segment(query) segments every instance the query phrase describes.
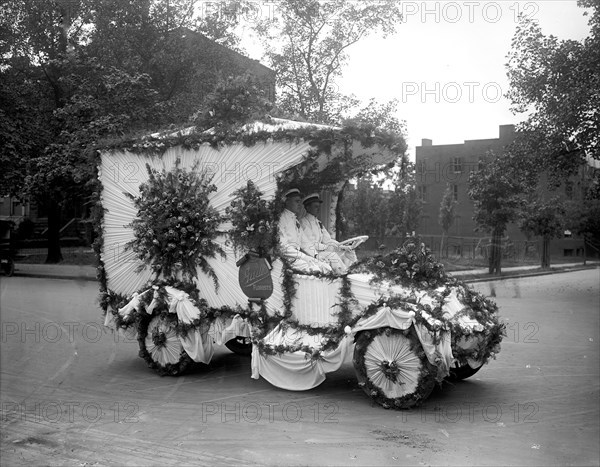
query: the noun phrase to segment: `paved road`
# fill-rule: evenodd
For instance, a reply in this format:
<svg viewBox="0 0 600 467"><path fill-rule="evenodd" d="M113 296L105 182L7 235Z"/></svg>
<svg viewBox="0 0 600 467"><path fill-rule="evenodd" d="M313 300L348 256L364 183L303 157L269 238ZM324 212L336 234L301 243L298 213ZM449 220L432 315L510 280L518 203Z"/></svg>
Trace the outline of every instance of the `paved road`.
<svg viewBox="0 0 600 467"><path fill-rule="evenodd" d="M130 336L107 333L101 329L96 286L93 282L16 277L0 279L1 356L0 397L2 406L1 463L5 465L466 465L599 465L599 295L600 269L547 276L474 284L479 290L496 296L509 330L498 358L469 380L437 390L420 409L405 412L387 411L373 404L358 388L351 364L330 375L323 385L308 392L289 392L250 378L250 361L220 348L210 366L200 367L179 378L162 378L151 372L137 355L137 342Z"/></svg>

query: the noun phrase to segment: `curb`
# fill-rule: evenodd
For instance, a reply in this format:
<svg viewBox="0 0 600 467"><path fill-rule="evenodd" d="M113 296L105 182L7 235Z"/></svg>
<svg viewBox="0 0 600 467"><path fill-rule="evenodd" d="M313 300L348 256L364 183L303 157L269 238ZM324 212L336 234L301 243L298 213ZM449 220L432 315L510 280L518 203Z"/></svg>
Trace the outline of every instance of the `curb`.
<svg viewBox="0 0 600 467"><path fill-rule="evenodd" d="M583 265L578 267L560 268L554 268L550 270L518 273L516 272L512 274L487 276L475 278L463 279L464 282L469 283L487 282L511 279L515 279L532 277L579 271L582 270L599 269L600 267L596 264L591 265ZM460 276L453 276L459 279L460 279Z"/></svg>
<svg viewBox="0 0 600 467"><path fill-rule="evenodd" d="M97 282L97 278L94 278L87 276L64 275L43 273L37 273L21 272L15 271L12 277L19 277L42 278L64 280L71 280Z"/></svg>

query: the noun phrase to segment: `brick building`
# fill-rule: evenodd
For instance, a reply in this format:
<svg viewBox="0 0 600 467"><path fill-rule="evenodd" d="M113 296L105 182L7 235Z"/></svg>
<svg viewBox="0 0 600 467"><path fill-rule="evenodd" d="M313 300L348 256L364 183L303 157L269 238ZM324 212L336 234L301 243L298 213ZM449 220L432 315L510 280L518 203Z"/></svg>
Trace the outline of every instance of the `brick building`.
<svg viewBox="0 0 600 467"><path fill-rule="evenodd" d="M492 151L496 154L500 154L506 146L513 142L515 137L515 130L514 125L500 125L498 139L467 140L462 144L433 145L432 140L422 138L422 145L416 147L416 166L417 174L416 178L417 192L423 204L420 229L423 234L430 235L438 235L442 233L438 221L440 204L446 188L450 185L457 203L456 208L456 218L450 231L450 235L461 236L485 236L474 231L476 225L472 218L474 206L467 193L470 172L476 170L488 151ZM517 235L523 237L515 226L511 226L509 235Z"/></svg>
<svg viewBox="0 0 600 467"><path fill-rule="evenodd" d="M435 238L443 233L438 221L440 205L446 188L450 186L457 204L455 208L456 218L449 232L449 236L471 238L486 237L490 234L475 231L476 224L473 218L474 204L468 195L468 185L470 172L478 169L489 151L500 155L515 138L515 125L499 125L499 138L475 140L465 140L463 144L434 145L431 139L422 139L422 144L416 147L416 186L418 195L423 203L419 234L430 237L434 243ZM589 167L582 167L579 174L573 177L549 195L562 197L566 199L580 199L583 195L585 184L585 178L589 176ZM551 243L551 250L554 255L577 256L583 254L583 240L570 238L568 230L565 237ZM505 235L513 241L527 240L525 234L521 232L516 224L509 224Z"/></svg>

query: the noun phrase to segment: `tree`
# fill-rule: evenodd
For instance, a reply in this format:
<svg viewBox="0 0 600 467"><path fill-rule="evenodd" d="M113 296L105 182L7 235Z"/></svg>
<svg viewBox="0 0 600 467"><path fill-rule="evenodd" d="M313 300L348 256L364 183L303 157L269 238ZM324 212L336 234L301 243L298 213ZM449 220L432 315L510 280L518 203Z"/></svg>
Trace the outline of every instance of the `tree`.
<svg viewBox="0 0 600 467"><path fill-rule="evenodd" d="M519 214L519 221L520 227L525 233L542 237L541 268L550 268L550 253L549 249L551 239L562 236L564 231L564 222L565 210L561 202L558 198L553 198L547 201L539 199L528 200L522 208Z"/></svg>
<svg viewBox="0 0 600 467"><path fill-rule="evenodd" d="M404 137L406 130L405 123L396 117L398 103L395 99L386 103L379 103L373 98L369 103L344 122L371 126L401 136L400 157L389 167L380 174L367 174L357 180L356 191L346 191L342 203L343 216L352 224L349 235L362 235L366 234L382 238L387 235L400 235L417 230L420 217L421 206L416 194L414 165L410 163L406 153L407 147Z"/></svg>
<svg viewBox="0 0 600 467"><path fill-rule="evenodd" d="M457 203L454 197L453 191L450 185L448 185L445 191L440 205L438 222L442 228L442 238L440 244L440 257L442 257L444 236L448 236L449 231L455 220L455 208Z"/></svg>
<svg viewBox="0 0 600 467"><path fill-rule="evenodd" d="M584 261L587 256L587 247L590 246L596 251L596 254L600 254L600 170L595 170L593 177L590 177L589 183L585 191L585 197L581 200L576 200L565 202L566 219L565 226L575 234L584 238Z"/></svg>
<svg viewBox="0 0 600 467"><path fill-rule="evenodd" d="M198 130L203 131L211 128L218 132L228 132L232 126L244 124L250 121L264 119L274 105L268 100L256 79L249 75L232 77L218 83L214 90L204 101L203 109L195 115L194 121Z"/></svg>
<svg viewBox="0 0 600 467"><path fill-rule="evenodd" d="M177 123L188 119L198 101L189 97L198 89L193 61L186 61L190 47L183 35L173 32L183 27L205 28L214 33L222 34L225 42L234 36L225 34L233 21L230 16L221 22L218 15L210 15L199 24L193 18L193 0L141 0L125 3L114 0L92 0L45 2L24 2L10 0L4 3L0 20L0 92L3 98L0 107L0 121L7 123L0 132L0 140L4 143L0 153L3 163L2 192L31 196L33 201L46 204L48 215L48 262L58 262L62 258L60 247L61 209L75 197L84 197L92 192L95 179L95 161L92 149L99 139L137 130L149 130L165 123Z"/></svg>
<svg viewBox="0 0 600 467"><path fill-rule="evenodd" d="M512 176L507 157L497 157L490 153L482 169L476 172L470 172L468 196L474 201L474 214L473 218L477 224L478 229L492 234L489 267L489 274L501 273L502 246L501 241L508 223L516 220L520 208L522 204L522 196L525 190L521 180L517 177Z"/></svg>
<svg viewBox="0 0 600 467"><path fill-rule="evenodd" d="M559 179L574 173L587 157L600 158L600 0L579 0L578 5L591 9L590 36L581 42L572 40L559 40L555 37L543 35L539 25L531 18L521 18L508 57L507 69L510 86L507 96L511 99L513 113L529 114L521 126L522 139L529 140L529 146L536 148L534 155L540 168L548 170L551 177Z"/></svg>
<svg viewBox="0 0 600 467"><path fill-rule="evenodd" d="M257 23L256 31L265 49L265 54L272 68L277 72L278 106L290 114L309 120L328 123L338 123L341 118L356 102L354 98L342 95L336 88L336 82L348 58L347 49L368 35L380 32L384 37L395 32L402 19L400 3L393 0L350 2L339 0L323 2L316 0L284 0L277 3L277 16Z"/></svg>

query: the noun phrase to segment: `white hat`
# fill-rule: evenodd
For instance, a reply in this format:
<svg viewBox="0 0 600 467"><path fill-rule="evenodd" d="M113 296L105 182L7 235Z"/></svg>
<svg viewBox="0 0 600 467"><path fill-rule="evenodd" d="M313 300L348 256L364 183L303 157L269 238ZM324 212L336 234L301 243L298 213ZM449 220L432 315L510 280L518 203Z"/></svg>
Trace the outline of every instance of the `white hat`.
<svg viewBox="0 0 600 467"><path fill-rule="evenodd" d="M288 197L295 196L301 196L300 190L296 188L294 188L287 190L283 195L283 197L284 199Z"/></svg>
<svg viewBox="0 0 600 467"><path fill-rule="evenodd" d="M319 193L313 193L303 198L302 202L304 205L314 202L324 203L323 202L320 198L320 197Z"/></svg>

